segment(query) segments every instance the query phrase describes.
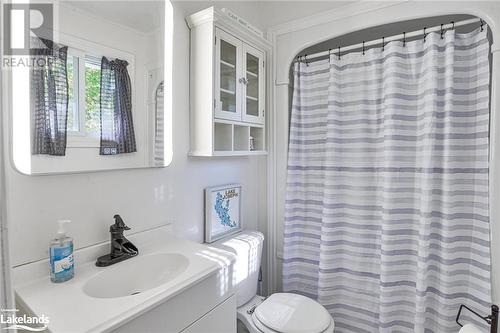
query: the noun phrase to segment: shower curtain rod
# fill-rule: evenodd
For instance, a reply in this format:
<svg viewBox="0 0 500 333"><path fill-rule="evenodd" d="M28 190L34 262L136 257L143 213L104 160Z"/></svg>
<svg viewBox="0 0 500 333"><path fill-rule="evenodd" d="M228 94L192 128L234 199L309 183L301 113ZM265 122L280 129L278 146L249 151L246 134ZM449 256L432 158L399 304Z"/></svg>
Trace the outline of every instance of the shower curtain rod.
<svg viewBox="0 0 500 333"><path fill-rule="evenodd" d="M327 56L331 54L336 54L340 59L342 51L345 52L355 49L362 48L364 53L365 48L374 45L383 44L383 48L387 42L403 39L406 43L407 38L418 36L426 37L428 33L441 31L442 34L447 30L453 29L457 27L472 24L477 22L481 22L481 29L483 29L484 21L479 18L474 18L457 22L451 22L448 24L443 24L434 27L422 29L408 33L404 32L401 34L385 37L367 42L364 42L344 47L339 47L336 49L331 49L313 54L309 55L305 54L305 55L298 56L294 62L304 62L309 63L311 59Z"/></svg>

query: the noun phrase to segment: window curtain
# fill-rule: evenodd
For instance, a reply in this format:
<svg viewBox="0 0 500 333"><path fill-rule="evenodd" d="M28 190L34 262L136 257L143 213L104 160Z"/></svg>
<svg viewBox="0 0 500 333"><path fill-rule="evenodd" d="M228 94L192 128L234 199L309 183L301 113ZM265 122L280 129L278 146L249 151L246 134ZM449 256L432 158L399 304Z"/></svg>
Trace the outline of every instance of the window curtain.
<svg viewBox="0 0 500 333"><path fill-rule="evenodd" d="M67 47L59 45L51 41L37 38L32 38L31 45L33 45L32 56L36 58L35 66L32 66L30 72L30 98L33 121L32 122L33 126L32 155L41 154L60 156L65 156L67 133L68 97L68 86L66 62L67 56Z"/></svg>
<svg viewBox="0 0 500 333"><path fill-rule="evenodd" d="M123 60L117 59L111 61L103 57L101 63L100 114L101 112L101 128L100 155L111 155L136 152L136 143L135 139L132 115L131 86L131 81L127 70L128 62Z"/></svg>
<svg viewBox="0 0 500 333"><path fill-rule="evenodd" d="M459 328L454 319L461 303L487 315L490 311L490 247L488 170L489 132L489 44L485 29L465 34L447 31L442 38L439 33L411 42L391 42L383 49L371 49L364 54L354 53L308 64L296 63L294 69L294 86L290 129L284 236L283 286L285 291L300 293L316 299L330 311L336 323L336 332L457 332Z"/></svg>

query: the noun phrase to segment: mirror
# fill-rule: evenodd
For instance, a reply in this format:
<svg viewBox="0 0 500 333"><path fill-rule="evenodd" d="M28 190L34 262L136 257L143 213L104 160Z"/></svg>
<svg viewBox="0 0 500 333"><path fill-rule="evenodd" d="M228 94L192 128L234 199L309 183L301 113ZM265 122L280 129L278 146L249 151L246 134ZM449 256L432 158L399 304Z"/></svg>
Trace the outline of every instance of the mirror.
<svg viewBox="0 0 500 333"><path fill-rule="evenodd" d="M4 78L4 95L10 114L11 156L16 169L25 174L42 174L82 172L130 168L166 167L172 159L171 136L171 111L172 9L170 1L55 1L50 7L38 8L35 3L31 4L29 19L30 37L16 31L23 28L24 20L11 14L10 41L12 49L24 44L25 55L19 53L8 56L12 61ZM51 27L42 25L32 20L51 23Z"/></svg>

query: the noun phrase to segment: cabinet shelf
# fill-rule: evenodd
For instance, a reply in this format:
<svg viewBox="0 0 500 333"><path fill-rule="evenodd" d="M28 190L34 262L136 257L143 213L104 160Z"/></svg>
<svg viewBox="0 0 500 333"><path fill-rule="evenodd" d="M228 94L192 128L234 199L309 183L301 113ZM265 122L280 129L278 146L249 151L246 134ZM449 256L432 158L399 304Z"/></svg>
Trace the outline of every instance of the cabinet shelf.
<svg viewBox="0 0 500 333"><path fill-rule="evenodd" d="M224 151L214 151L213 156L221 156L219 157L228 156L245 156L262 155L266 155L268 154L267 151L258 151L254 150L256 151L230 151L232 152ZM195 154L190 154L193 155Z"/></svg>
<svg viewBox="0 0 500 333"><path fill-rule="evenodd" d="M246 72L248 76L249 75L252 76L256 78L258 77L258 74L252 72L247 70Z"/></svg>
<svg viewBox="0 0 500 333"><path fill-rule="evenodd" d="M257 155L265 153L264 140L264 131L263 127L258 127L251 124L230 122L231 121L214 121L214 154L221 156L228 156L233 155L238 156L245 155ZM251 137L253 142L251 144Z"/></svg>
<svg viewBox="0 0 500 333"><path fill-rule="evenodd" d="M229 89L220 88L220 91L228 94L235 95L235 91L227 90Z"/></svg>
<svg viewBox="0 0 500 333"><path fill-rule="evenodd" d="M236 66L233 64L227 62L223 60L220 60L220 63L226 66L234 69Z"/></svg>

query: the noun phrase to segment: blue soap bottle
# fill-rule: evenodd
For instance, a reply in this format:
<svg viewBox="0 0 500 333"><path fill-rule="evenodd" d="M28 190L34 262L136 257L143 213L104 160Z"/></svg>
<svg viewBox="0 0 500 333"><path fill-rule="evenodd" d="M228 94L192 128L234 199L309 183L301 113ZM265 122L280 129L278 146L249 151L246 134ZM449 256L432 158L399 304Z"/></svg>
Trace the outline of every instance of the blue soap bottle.
<svg viewBox="0 0 500 333"><path fill-rule="evenodd" d="M65 224L72 222L69 220L58 220L59 227L55 239L51 240L49 248L50 268L50 273L51 281L55 283L65 282L73 278L74 274L73 244L73 238L66 236Z"/></svg>

